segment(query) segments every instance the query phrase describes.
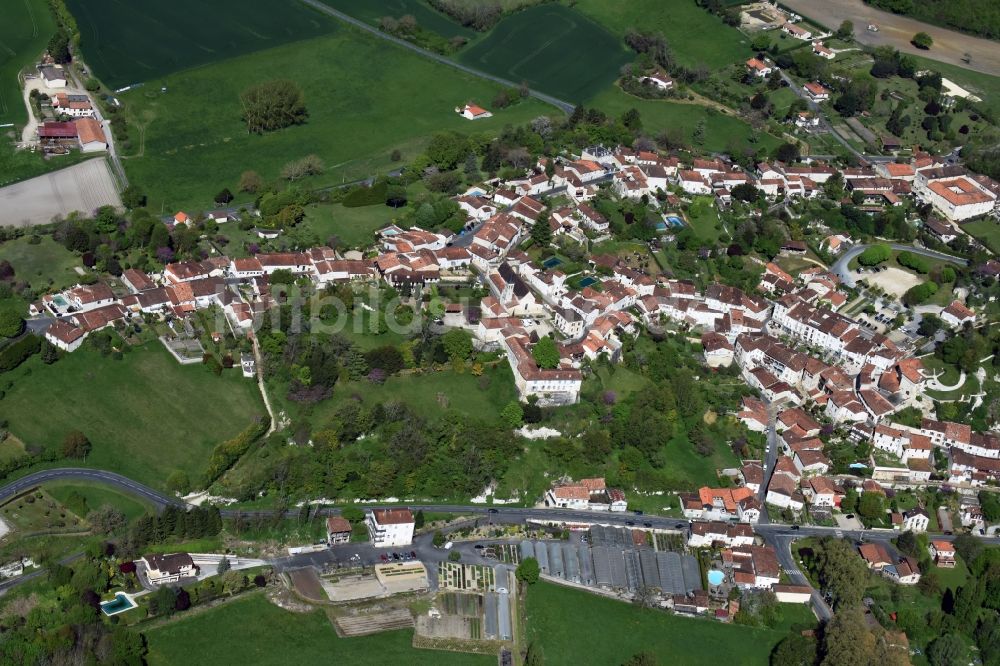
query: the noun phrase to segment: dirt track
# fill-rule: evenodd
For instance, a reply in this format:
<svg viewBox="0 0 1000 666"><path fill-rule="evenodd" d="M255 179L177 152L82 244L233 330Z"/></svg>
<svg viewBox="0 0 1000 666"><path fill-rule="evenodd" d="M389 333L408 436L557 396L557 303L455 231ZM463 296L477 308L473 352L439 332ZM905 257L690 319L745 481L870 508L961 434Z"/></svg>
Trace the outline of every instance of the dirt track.
<svg viewBox="0 0 1000 666"><path fill-rule="evenodd" d="M866 5L860 0L783 0L782 4L802 15L820 22L834 31L844 19L854 22L856 40L863 44L874 46L890 45L905 53L909 53L993 75L1000 75L1000 43L967 35L880 10ZM908 41L919 31L928 32L935 42L930 50L923 51L912 46ZM967 65L960 60L966 52L972 56L971 63ZM879 27L879 32L869 32L866 28L872 22Z"/></svg>
<svg viewBox="0 0 1000 666"><path fill-rule="evenodd" d="M74 210L89 214L99 207L105 205L122 206L112 175L104 158L97 158L41 176L0 188L0 226L23 226L49 223L54 215L66 215Z"/></svg>

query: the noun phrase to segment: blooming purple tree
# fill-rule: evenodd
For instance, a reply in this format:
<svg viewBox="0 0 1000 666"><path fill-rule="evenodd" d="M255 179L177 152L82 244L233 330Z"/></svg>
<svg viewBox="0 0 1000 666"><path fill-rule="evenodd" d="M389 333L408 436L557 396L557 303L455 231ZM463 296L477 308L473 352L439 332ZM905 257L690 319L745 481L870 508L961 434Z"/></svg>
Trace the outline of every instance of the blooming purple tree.
<svg viewBox="0 0 1000 666"><path fill-rule="evenodd" d="M156 251L156 256L159 261L164 264L172 262L175 256L174 252L171 248L167 247L159 247Z"/></svg>
<svg viewBox="0 0 1000 666"><path fill-rule="evenodd" d="M615 404L617 399L616 391L609 390L604 392L602 399L603 399L604 404L610 406Z"/></svg>
<svg viewBox="0 0 1000 666"><path fill-rule="evenodd" d="M367 377L369 381L375 384L383 384L387 377L387 373L383 369L379 368L373 368L369 373Z"/></svg>

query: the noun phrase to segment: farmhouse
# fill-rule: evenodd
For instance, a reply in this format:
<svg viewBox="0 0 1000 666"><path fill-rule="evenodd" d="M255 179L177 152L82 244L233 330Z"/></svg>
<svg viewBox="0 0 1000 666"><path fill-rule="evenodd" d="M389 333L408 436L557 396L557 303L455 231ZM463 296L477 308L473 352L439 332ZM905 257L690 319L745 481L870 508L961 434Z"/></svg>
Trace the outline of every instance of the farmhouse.
<svg viewBox="0 0 1000 666"><path fill-rule="evenodd" d="M366 524L372 544L376 547L391 547L402 546L411 544L415 525L414 517L409 509L374 509L366 514Z"/></svg>
<svg viewBox="0 0 1000 666"><path fill-rule="evenodd" d="M52 99L53 109L57 114L69 116L73 118L88 117L94 116L95 112L91 104L90 99L86 95L70 94L60 92L55 94Z"/></svg>
<svg viewBox="0 0 1000 666"><path fill-rule="evenodd" d="M967 323L975 323L975 312L970 309L958 300L955 300L941 311L941 319L950 326L958 328L963 326Z"/></svg>
<svg viewBox="0 0 1000 666"><path fill-rule="evenodd" d="M815 82L809 82L804 85L804 88L808 96L814 101L825 101L829 99L830 95L829 91L823 86Z"/></svg>
<svg viewBox="0 0 1000 666"><path fill-rule="evenodd" d="M462 107L456 107L455 111L464 118L471 120L483 119L491 117L493 114L485 109L471 102Z"/></svg>
<svg viewBox="0 0 1000 666"><path fill-rule="evenodd" d="M57 66L42 66L39 70L45 84L46 88L52 89L63 88L66 86L66 78L64 68Z"/></svg>
<svg viewBox="0 0 1000 666"><path fill-rule="evenodd" d="M186 553L174 553L172 554L154 554L143 556L140 561L145 568L147 578L152 585L162 585L177 582L181 579L197 575L198 569L190 555Z"/></svg>
<svg viewBox="0 0 1000 666"><path fill-rule="evenodd" d="M545 505L551 507L584 510L623 512L628 508L624 493L621 489L607 487L604 477L582 479L576 483L568 483L555 486L546 492L544 500Z"/></svg>
<svg viewBox="0 0 1000 666"><path fill-rule="evenodd" d="M348 543L350 540L352 529L350 522L343 518L338 516L332 516L327 518L327 541L329 545L333 545L343 543Z"/></svg>
<svg viewBox="0 0 1000 666"><path fill-rule="evenodd" d="M71 325L61 320L56 320L46 329L45 338L52 344L63 351L70 352L74 351L80 347L85 339L86 333L79 328Z"/></svg>
<svg viewBox="0 0 1000 666"><path fill-rule="evenodd" d="M77 128L78 138L82 152L87 153L107 150L108 146L104 130L100 122L93 118L88 117L73 121Z"/></svg>
<svg viewBox="0 0 1000 666"><path fill-rule="evenodd" d="M781 28L782 32L801 40L806 41L810 40L812 37L812 32L792 23L785 22Z"/></svg>
<svg viewBox="0 0 1000 666"><path fill-rule="evenodd" d="M757 58L751 58L746 61L746 67L749 73L758 78L764 78L770 75L773 70L771 67L761 60Z"/></svg>
<svg viewBox="0 0 1000 666"><path fill-rule="evenodd" d="M814 42L812 48L814 54L818 56L826 59L831 60L835 58L835 52L825 46L820 42Z"/></svg>
<svg viewBox="0 0 1000 666"><path fill-rule="evenodd" d="M928 547L929 553L935 564L935 565L941 568L954 568L956 565L955 557L956 553L954 546L949 542L940 540L932 540Z"/></svg>

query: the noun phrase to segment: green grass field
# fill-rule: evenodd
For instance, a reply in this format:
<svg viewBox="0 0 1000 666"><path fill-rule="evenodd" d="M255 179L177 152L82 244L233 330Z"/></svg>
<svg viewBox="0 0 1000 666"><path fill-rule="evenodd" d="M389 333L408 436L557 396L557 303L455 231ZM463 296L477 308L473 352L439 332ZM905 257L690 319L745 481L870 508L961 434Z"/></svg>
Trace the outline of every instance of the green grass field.
<svg viewBox="0 0 1000 666"><path fill-rule="evenodd" d="M473 376L468 369L462 375L449 370L418 375L391 376L383 385L376 385L366 381L354 381L336 384L332 397L312 406L310 417L313 423L324 423L333 418L335 412L345 400L355 395L361 396L367 404L397 400L406 403L418 413L429 418L441 412L442 406L439 396L443 398L448 408L462 412L471 417L487 421L496 421L502 408L517 397L513 377L508 365L504 363L493 370L487 369L483 373L490 378L488 388L480 388L480 377ZM299 409L295 403L283 405L293 418ZM285 394L279 389L272 392L279 398ZM393 344L399 341L389 340L381 344Z"/></svg>
<svg viewBox="0 0 1000 666"><path fill-rule="evenodd" d="M137 154L124 159L129 178L147 190L152 208L180 209L211 206L211 197L223 187L235 189L241 172L252 168L269 179L278 177L284 164L312 153L323 158L327 172L304 183L308 186L330 185L391 169L390 151L400 147L408 158L417 152L420 140L438 131L497 132L506 124L518 124L555 109L529 99L474 124L458 116L453 108L471 99L489 105L499 87L345 27L332 36L304 41L176 74L124 95L134 127L132 134ZM250 85L274 78L290 78L304 89L309 116L308 123L262 136L248 135L241 119L239 93ZM168 88L165 94L159 92L161 84Z"/></svg>
<svg viewBox="0 0 1000 666"><path fill-rule="evenodd" d="M736 29L726 25L717 17L697 6L694 0L628 0L624 2L609 2L605 0L576 0L573 7L605 26L617 35L622 36L631 28L649 32L662 32L679 63L692 67L700 65L716 68L744 60L750 55L749 40Z"/></svg>
<svg viewBox="0 0 1000 666"><path fill-rule="evenodd" d="M416 649L412 648L412 630L395 631L354 638L338 638L327 616L321 610L303 614L291 613L272 605L261 593L250 594L206 612L179 619L146 632L149 650L146 660L152 666L190 663L194 654L198 663L271 665L336 663L341 664L396 664L441 666L496 663L496 657Z"/></svg>
<svg viewBox="0 0 1000 666"><path fill-rule="evenodd" d="M464 63L516 82L526 81L533 88L571 102L585 102L617 79L621 66L632 59L620 38L577 11L558 4L546 4L524 10L504 19L484 38L460 53L459 59Z"/></svg>
<svg viewBox="0 0 1000 666"><path fill-rule="evenodd" d="M37 244L29 243L29 237L23 237L0 244L0 260L9 261L14 269L16 279L26 281L36 290L61 289L76 283L81 277L73 268L82 265L78 257L48 236L41 236L41 241Z"/></svg>
<svg viewBox="0 0 1000 666"><path fill-rule="evenodd" d="M755 666L768 663L768 657L775 644L785 637L791 623L814 625L816 620L805 606L782 604L783 626L773 629L762 629L720 624L712 620L683 618L661 611L640 608L631 604L548 583L539 583L530 587L526 603L529 640L542 651L546 664L555 666L566 664L619 665L638 652L651 652L659 656L670 655L670 663L713 666L718 664Z"/></svg>
<svg viewBox="0 0 1000 666"><path fill-rule="evenodd" d="M642 99L629 95L616 86L610 86L587 103L617 118L633 107L639 111L645 133L652 136L670 129L680 129L689 143L698 150L725 152L750 142L754 148L761 147L771 150L781 143L779 139L767 133L753 131L748 124L736 117L723 114L703 106L671 101ZM703 145L698 146L694 141L695 129L703 119L705 128Z"/></svg>
<svg viewBox="0 0 1000 666"><path fill-rule="evenodd" d="M159 488L171 472L180 469L194 479L203 468L213 446L247 428L252 418L265 412L255 385L233 370L218 378L203 366L180 366L157 341L135 348L120 361L104 358L86 346L46 367L37 356L5 376L13 384L0 403L0 415L9 421L11 431L23 441L51 447L60 447L67 432L79 428L94 446L84 464L114 471Z"/></svg>
<svg viewBox="0 0 1000 666"><path fill-rule="evenodd" d="M995 252L1000 252L1000 225L993 219L987 218L962 224L961 229L968 234L979 240L990 249Z"/></svg>
<svg viewBox="0 0 1000 666"><path fill-rule="evenodd" d="M27 119L27 111L24 105L18 75L22 69L32 64L42 53L55 30L55 21L48 8L46 0L13 0L4 3L0 25L0 125L8 123L24 124ZM0 174L4 173L4 164L0 161ZM8 180L0 175L0 182Z"/></svg>
<svg viewBox="0 0 1000 666"><path fill-rule="evenodd" d="M362 3L355 0L321 0L327 5L344 13L377 26L380 19L387 16L399 19L404 15L412 15L420 27L448 38L459 36L470 39L477 33L455 22L445 15L433 9L421 0L366 0Z"/></svg>
<svg viewBox="0 0 1000 666"><path fill-rule="evenodd" d="M188 0L167 3L135 2L118 2L114 0L67 0L67 4L77 21L81 34L81 46L85 59L105 84L113 89L154 80L174 72L216 62L236 56L331 32L336 24L334 20L296 0L271 0L267 2L243 2L239 0L215 0L210 3Z"/></svg>
<svg viewBox="0 0 1000 666"><path fill-rule="evenodd" d="M332 236L337 236L343 246L367 248L371 245L375 237L375 231L391 223L397 215L403 212L384 205L379 205L350 208L337 204L315 204L307 207L304 225L317 234L321 241L325 241Z"/></svg>
<svg viewBox="0 0 1000 666"><path fill-rule="evenodd" d="M105 505L111 505L123 512L129 521L153 509L152 505L142 501L131 495L126 495L115 490L108 486L83 482L60 482L45 484L44 490L77 515L85 518L90 511L96 510Z"/></svg>

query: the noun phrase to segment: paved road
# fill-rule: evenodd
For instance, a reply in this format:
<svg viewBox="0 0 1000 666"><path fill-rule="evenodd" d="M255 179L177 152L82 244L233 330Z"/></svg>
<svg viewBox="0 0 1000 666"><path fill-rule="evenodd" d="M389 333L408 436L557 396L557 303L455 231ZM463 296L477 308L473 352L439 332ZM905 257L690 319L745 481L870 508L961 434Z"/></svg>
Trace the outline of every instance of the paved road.
<svg viewBox="0 0 1000 666"><path fill-rule="evenodd" d="M873 244L861 244L853 246L839 257L830 268L830 271L837 275L846 286L854 287L855 281L853 274L848 268L849 262ZM962 266L968 266L968 260L960 258L925 248L896 243L886 243L892 249L898 251L907 251L930 258L948 262Z"/></svg>
<svg viewBox="0 0 1000 666"><path fill-rule="evenodd" d="M334 17L375 35L380 38L389 41L423 56L477 77L489 80L510 88L518 88L520 84L509 80L465 65L441 55L419 47L411 43L388 34L369 24L337 10L317 0L301 0L306 4L320 12ZM571 103L535 90L529 90L529 94L536 99L552 105L567 113L572 113L576 105Z"/></svg>
<svg viewBox="0 0 1000 666"><path fill-rule="evenodd" d="M171 497L121 475L101 470L81 468L54 468L33 473L16 480L0 488L0 503L5 502L11 498L42 483L53 481L75 480L100 482L137 496L150 502L161 509L169 504L180 506L185 505L180 500Z"/></svg>
<svg viewBox="0 0 1000 666"><path fill-rule="evenodd" d="M688 530L689 520L626 513L616 514L585 511L464 505L409 504L409 509L443 513L474 514L476 520L517 525L531 519L588 523L598 521L604 524L626 527L640 526L663 529ZM800 526L761 523L754 527L755 533L776 549L782 567L795 584L810 585L791 552L791 544L798 538L832 536L860 541L879 541L887 544L898 533L887 529L859 530L843 530L834 527ZM100 470L73 468L59 468L34 473L0 488L0 503L40 483L56 480L85 480L103 482L141 497L161 508L169 505L184 505L181 501L120 475ZM381 562L381 555L394 549L376 549L369 544L345 544L317 552L272 559L270 563L280 572L310 566L326 569L362 564L367 566ZM422 562L433 563L445 560L450 552L432 545L433 533L426 533L415 538L413 545L395 550L402 554L412 550ZM477 564L496 564L478 554L475 544L465 543L454 546L462 555L462 562ZM820 620L828 620L833 613L820 594L813 589L812 604ZM32 573L0 584L0 594L9 588L39 576L41 572ZM273 514L272 510L244 511L228 509L222 511L223 516L231 517L239 513L248 516ZM977 537L988 545L1000 545L1000 536ZM334 515L340 512L339 508L326 508L319 511L318 515ZM429 566L432 589L437 589L436 570ZM954 541L955 535L935 535L936 539ZM298 516L298 509L291 509L285 513L290 517ZM469 523L452 525L447 531L458 529Z"/></svg>
<svg viewBox="0 0 1000 666"><path fill-rule="evenodd" d="M994 75L1000 70L1000 49L996 42L924 23L917 20L883 11L867 5L861 0L784 0L783 4L801 15L816 20L834 31L844 19L854 22L856 40L864 45L875 46L890 45L904 52ZM934 43L931 49L926 51L918 49L910 44L913 35L922 31L932 35ZM868 32L867 27L872 22L879 27L879 32ZM961 60L966 52L973 57L968 65Z"/></svg>

